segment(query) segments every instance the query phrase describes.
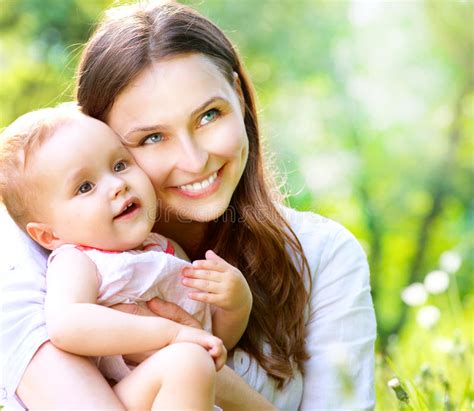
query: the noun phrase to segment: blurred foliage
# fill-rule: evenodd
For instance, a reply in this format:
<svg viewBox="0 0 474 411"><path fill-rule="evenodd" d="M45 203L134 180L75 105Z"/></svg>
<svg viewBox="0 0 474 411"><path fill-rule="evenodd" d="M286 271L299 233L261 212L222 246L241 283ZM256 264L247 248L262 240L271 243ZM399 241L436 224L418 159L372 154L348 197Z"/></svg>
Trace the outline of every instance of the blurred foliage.
<svg viewBox="0 0 474 411"><path fill-rule="evenodd" d="M416 375L422 367L444 367L444 379L450 379L448 372L461 370L445 360L438 363L432 350L420 351L418 347L442 338L458 338L472 355L473 334L472 325L472 276L474 261L474 78L474 4L473 0L417 1L243 0L187 1L222 27L238 47L254 80L259 99L263 133L274 164L280 172L293 207L317 212L341 222L354 232L367 252L372 272L372 285L379 326L378 398L380 410L398 406L385 384L389 373L399 373L414 391ZM72 99L74 87L74 74L81 48L104 9L118 1L102 0L0 0L0 127L6 125L24 112ZM450 249L461 259L461 266L451 276L456 283L456 305L448 310L440 303L442 327L429 333L418 326L411 308L400 299L400 292L411 283L423 281L426 273L438 267L440 255ZM463 362L468 371L457 377L456 404L468 407L473 399L472 362ZM436 409L444 400L420 394L420 408Z"/></svg>

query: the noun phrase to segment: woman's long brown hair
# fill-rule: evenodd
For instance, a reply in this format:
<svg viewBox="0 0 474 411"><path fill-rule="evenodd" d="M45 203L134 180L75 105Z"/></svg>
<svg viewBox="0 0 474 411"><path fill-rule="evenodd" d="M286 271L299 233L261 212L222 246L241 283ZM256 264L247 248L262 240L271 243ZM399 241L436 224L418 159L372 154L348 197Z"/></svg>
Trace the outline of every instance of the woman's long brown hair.
<svg viewBox="0 0 474 411"><path fill-rule="evenodd" d="M248 282L253 295L253 306L248 326L238 345L254 357L270 375L277 380L279 388L294 375L295 363L300 371L307 356L304 343L305 336L304 313L308 300L308 290L305 284L311 286L309 267L299 240L279 211L271 181L266 179L260 142L253 88L236 51L225 35L214 24L191 8L172 2L119 6L108 11L85 47L79 67L77 83L77 99L85 113L104 121L117 96L135 77L153 61L184 53L202 53L213 61L230 83L234 84L233 72L238 73L245 101L245 124L249 142L249 155L246 167L226 213L215 222L211 222L201 250L213 249L227 261L240 269ZM264 349L264 341L269 344L271 351Z"/></svg>

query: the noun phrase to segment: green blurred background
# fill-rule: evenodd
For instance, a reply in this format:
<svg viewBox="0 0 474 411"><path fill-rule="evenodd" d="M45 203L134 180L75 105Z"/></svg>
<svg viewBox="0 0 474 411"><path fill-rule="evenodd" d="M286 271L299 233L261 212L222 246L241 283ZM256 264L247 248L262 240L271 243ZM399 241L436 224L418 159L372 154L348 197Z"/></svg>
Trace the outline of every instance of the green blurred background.
<svg viewBox="0 0 474 411"><path fill-rule="evenodd" d="M207 0L187 1L223 28L241 52L258 91L260 114L267 150L294 208L318 212L347 226L362 243L371 265L373 295L378 319L377 378L378 409L396 409L403 406L415 409L473 409L473 321L474 175L474 1L330 1L306 0ZM104 9L118 2L107 0L0 0L0 128L25 112L73 98L75 69L82 46ZM385 383L395 375L409 398L408 403L400 402ZM427 281L427 273L438 272Z"/></svg>

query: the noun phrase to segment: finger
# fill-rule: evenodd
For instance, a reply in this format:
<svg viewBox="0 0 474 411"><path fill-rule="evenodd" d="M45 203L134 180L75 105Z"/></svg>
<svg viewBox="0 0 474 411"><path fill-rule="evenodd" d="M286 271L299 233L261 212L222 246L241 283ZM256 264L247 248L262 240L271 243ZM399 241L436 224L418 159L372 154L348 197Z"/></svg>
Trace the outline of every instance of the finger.
<svg viewBox="0 0 474 411"><path fill-rule="evenodd" d="M218 357L215 362L216 366L216 370L218 371L225 365L227 357L227 355L228 354L224 353Z"/></svg>
<svg viewBox="0 0 474 411"><path fill-rule="evenodd" d="M215 362L216 370L218 371L224 366L227 356L227 352L222 342L220 340L218 343L213 346L209 352Z"/></svg>
<svg viewBox="0 0 474 411"><path fill-rule="evenodd" d="M194 268L214 270L215 271L223 271L228 270L231 265L226 262L226 261L219 257L214 253L212 251L213 255L217 258L213 258L204 260L195 260L192 264ZM206 258L210 251L210 250L206 252Z"/></svg>
<svg viewBox="0 0 474 411"><path fill-rule="evenodd" d="M192 300L215 305L220 306L221 302L221 299L218 294L205 293L197 292L190 292L192 293L188 293L188 298L192 299Z"/></svg>
<svg viewBox="0 0 474 411"><path fill-rule="evenodd" d="M221 352L221 350L220 346L222 346L223 345L221 341L217 338L213 336L209 336L207 341L206 342L208 349L209 353L213 356L213 358L218 356Z"/></svg>
<svg viewBox="0 0 474 411"><path fill-rule="evenodd" d="M176 304L164 301L158 298L155 298L147 302L147 305L153 313L159 316L184 325L190 326L196 328L202 329L202 325L193 317L183 309Z"/></svg>
<svg viewBox="0 0 474 411"><path fill-rule="evenodd" d="M225 265L228 263L222 264L224 263L214 260L194 260L192 264L193 268L200 269L204 269L216 271L224 271L228 269L228 265Z"/></svg>
<svg viewBox="0 0 474 411"><path fill-rule="evenodd" d="M223 273L219 271L206 270L202 269L186 268L187 269L183 269L182 273L184 277L190 278L194 278L211 281L218 282L222 281L223 279Z"/></svg>
<svg viewBox="0 0 474 411"><path fill-rule="evenodd" d="M224 259L219 256L212 250L207 250L205 254L206 260L212 260L227 263Z"/></svg>
<svg viewBox="0 0 474 411"><path fill-rule="evenodd" d="M219 292L221 288L219 283L214 281L205 280L193 278L185 277L183 278L182 279L182 283L187 287L193 288L204 292L211 293L217 293Z"/></svg>
<svg viewBox="0 0 474 411"><path fill-rule="evenodd" d="M155 316L155 314L147 308L134 303L135 304L117 304L110 307L119 311L124 312L129 314L145 316Z"/></svg>

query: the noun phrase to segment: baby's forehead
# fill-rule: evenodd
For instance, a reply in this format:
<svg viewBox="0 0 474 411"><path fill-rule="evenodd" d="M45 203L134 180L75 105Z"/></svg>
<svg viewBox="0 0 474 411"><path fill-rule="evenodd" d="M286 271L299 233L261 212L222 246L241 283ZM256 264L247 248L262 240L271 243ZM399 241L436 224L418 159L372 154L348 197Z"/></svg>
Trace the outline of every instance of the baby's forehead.
<svg viewBox="0 0 474 411"><path fill-rule="evenodd" d="M91 145L106 144L112 147L118 146L122 147L123 145L120 139L112 129L106 124L96 119L81 114L80 116L70 118L58 125L51 136L58 140L63 139L64 144L68 142L73 138L75 139L77 143Z"/></svg>
<svg viewBox="0 0 474 411"><path fill-rule="evenodd" d="M58 119L55 129L55 132L59 132L63 129L66 129L72 127L79 129L86 130L94 130L109 129L109 127L104 123L94 118L88 116L79 112L77 112Z"/></svg>
<svg viewBox="0 0 474 411"><path fill-rule="evenodd" d="M62 163L63 157L72 162L81 161L90 162L94 159L103 157L105 161L109 157L118 154L129 153L123 145L118 136L104 123L92 118L85 116L72 118L57 127L43 145L41 157L49 157L58 158L58 161Z"/></svg>

